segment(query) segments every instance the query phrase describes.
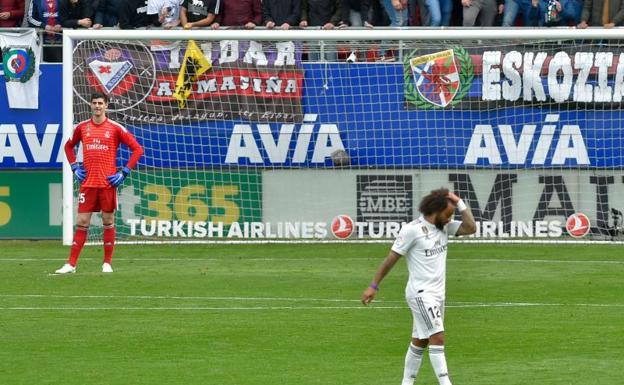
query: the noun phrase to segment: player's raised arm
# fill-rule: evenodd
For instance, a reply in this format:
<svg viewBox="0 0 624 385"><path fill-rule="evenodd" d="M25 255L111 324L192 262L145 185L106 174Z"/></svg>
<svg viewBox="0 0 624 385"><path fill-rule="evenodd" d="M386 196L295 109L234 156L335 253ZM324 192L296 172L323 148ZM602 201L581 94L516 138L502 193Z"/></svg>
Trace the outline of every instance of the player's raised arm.
<svg viewBox="0 0 624 385"><path fill-rule="evenodd" d="M469 207L465 204L461 198L452 192L449 192L448 197L456 206L460 212L462 216L462 222L459 228L455 234L457 236L474 234L476 231L476 223L473 215Z"/></svg>
<svg viewBox="0 0 624 385"><path fill-rule="evenodd" d="M365 290L362 295L362 303L367 306L374 298L379 288L380 283L401 257L401 255L396 252L391 250L378 269L370 285Z"/></svg>

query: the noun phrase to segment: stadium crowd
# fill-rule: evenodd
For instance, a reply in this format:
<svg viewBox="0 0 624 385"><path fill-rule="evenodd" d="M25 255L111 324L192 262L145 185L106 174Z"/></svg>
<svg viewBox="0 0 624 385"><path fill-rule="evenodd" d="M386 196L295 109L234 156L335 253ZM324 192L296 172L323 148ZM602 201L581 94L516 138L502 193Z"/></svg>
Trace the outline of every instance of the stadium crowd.
<svg viewBox="0 0 624 385"><path fill-rule="evenodd" d="M287 29L292 28L320 28L327 29L351 27L461 26L468 27L522 26L537 27L557 26L596 27L610 28L624 24L624 0L345 0L0 0L0 28L30 27L44 30L44 42L48 49L44 54L44 61L60 61L60 50L53 45L60 44L62 28L105 28L138 29L153 28L216 29L224 27L253 29L258 27Z"/></svg>

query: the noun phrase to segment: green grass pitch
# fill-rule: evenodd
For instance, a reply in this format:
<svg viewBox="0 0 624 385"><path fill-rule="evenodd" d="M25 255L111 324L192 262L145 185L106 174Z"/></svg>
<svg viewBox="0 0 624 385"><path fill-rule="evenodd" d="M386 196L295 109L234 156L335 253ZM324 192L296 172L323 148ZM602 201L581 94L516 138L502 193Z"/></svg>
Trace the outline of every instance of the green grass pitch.
<svg viewBox="0 0 624 385"><path fill-rule="evenodd" d="M68 250L57 242L23 242L4 241L0 243L0 384L13 385L74 384L291 385L371 385L400 384L411 327L411 316L404 302L404 287L407 276L405 263L400 261L381 286L377 301L369 308L362 307L358 298L389 249L389 244L291 245L215 245L118 246L110 276L100 273L102 248L87 245L74 276L49 275L65 261ZM624 327L624 247L613 245L484 245L452 244L449 250L446 319L446 351L450 375L455 385L610 385L622 383ZM415 384L437 384L427 357Z"/></svg>

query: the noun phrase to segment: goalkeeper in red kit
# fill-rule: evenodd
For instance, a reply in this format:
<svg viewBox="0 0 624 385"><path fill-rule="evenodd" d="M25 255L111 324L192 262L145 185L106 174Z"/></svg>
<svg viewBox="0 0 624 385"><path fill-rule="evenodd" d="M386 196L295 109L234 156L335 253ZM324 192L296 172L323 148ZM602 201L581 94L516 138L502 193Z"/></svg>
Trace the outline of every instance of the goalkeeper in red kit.
<svg viewBox="0 0 624 385"><path fill-rule="evenodd" d="M107 118L108 96L101 93L96 93L91 96L92 119L77 124L71 137L64 146L65 153L75 177L81 184L79 192L77 221L69 258L66 264L56 271L57 274L75 273L78 258L87 238L89 224L93 213L101 211L103 224L104 260L102 267L102 272L109 273L113 271L111 263L114 249L115 237L115 212L117 208L117 187L121 185L130 171L137 163L143 153L143 149L133 136L124 126ZM126 166L117 171L117 151L121 142L130 148L132 153ZM82 141L84 165L77 163L74 149Z"/></svg>

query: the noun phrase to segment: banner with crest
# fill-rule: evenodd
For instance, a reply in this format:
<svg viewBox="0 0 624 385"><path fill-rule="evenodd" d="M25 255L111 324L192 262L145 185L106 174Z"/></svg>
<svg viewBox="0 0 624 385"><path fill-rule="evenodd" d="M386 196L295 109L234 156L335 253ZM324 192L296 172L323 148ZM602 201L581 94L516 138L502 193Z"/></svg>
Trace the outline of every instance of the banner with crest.
<svg viewBox="0 0 624 385"><path fill-rule="evenodd" d="M262 43L251 41L198 42L194 55L202 55L211 65L210 69L193 78L183 104L176 97L176 83L185 60L187 42L174 42L154 41L147 42L85 41L77 44L75 50L74 89L81 101L88 104L90 94L95 90L107 93L111 100L109 107L111 117L130 124L186 122L190 121L242 119L252 121L298 122L303 118L302 106L304 75L301 59L302 50L299 43L289 42ZM81 120L89 117L89 110L76 108Z"/></svg>
<svg viewBox="0 0 624 385"><path fill-rule="evenodd" d="M39 105L39 69L41 54L41 44L37 33L33 30L22 33L0 33L0 56L1 60L0 67L4 76L4 81L8 98L9 108L14 109L38 109Z"/></svg>

